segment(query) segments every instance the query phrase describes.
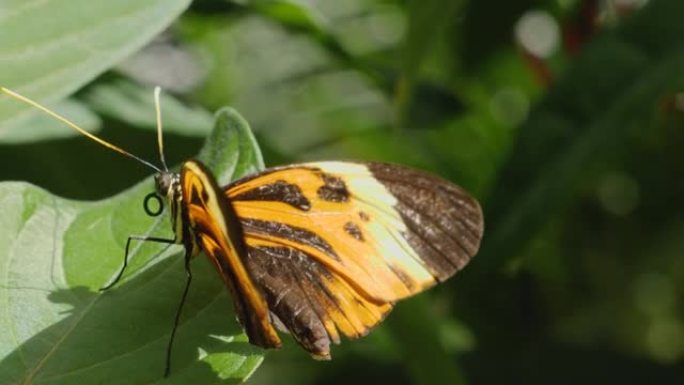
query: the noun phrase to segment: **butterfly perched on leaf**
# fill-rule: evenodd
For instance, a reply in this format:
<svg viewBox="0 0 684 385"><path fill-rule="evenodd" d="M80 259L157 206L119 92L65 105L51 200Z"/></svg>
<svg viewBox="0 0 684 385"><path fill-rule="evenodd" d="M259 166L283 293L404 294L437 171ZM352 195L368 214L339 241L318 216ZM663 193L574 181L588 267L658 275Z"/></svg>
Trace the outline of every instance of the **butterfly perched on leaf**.
<svg viewBox="0 0 684 385"><path fill-rule="evenodd" d="M145 209L149 215L159 215L164 210L151 208L149 200L163 201L170 216L173 238L129 236L123 266L114 280L104 288L112 287L122 275L127 264L128 246L132 240L183 244L185 251L185 264L188 277L167 352L167 375L173 338L192 277L190 259L202 252L210 259L231 293L236 313L251 343L266 348L276 348L282 345L278 330L287 331L313 358L330 359L330 345L339 343L342 336L353 338L364 336L387 316L397 301L418 293L450 277L465 266L478 250L483 231L483 218L479 203L460 187L433 175L402 166L384 163L331 161L297 164L267 169L221 187L201 161L191 160L182 163L179 172L169 172L164 158L160 123L158 130L158 141L162 164L160 168L84 131L75 124L32 101L5 88L0 88L5 93L41 109L106 147L142 162L156 171L154 192L145 199ZM160 116L157 88L156 93L158 120Z"/></svg>

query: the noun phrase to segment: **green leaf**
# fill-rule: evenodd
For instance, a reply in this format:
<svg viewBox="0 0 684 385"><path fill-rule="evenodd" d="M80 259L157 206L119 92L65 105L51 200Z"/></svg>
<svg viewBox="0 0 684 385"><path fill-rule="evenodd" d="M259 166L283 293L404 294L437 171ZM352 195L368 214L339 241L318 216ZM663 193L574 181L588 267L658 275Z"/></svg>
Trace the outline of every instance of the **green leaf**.
<svg viewBox="0 0 684 385"><path fill-rule="evenodd" d="M252 3L251 6L263 15L278 21L289 28L307 33L317 37L325 35L327 33L324 29L323 24L319 17L308 7L304 4L286 0L268 0L266 1L257 1Z"/></svg>
<svg viewBox="0 0 684 385"><path fill-rule="evenodd" d="M224 184L234 179L236 175L243 175L255 173L264 169L264 163L260 150L249 126L245 119L235 110L229 107L225 107L216 112L216 120L215 127L207 141L213 145L203 147L197 157L211 168L220 184Z"/></svg>
<svg viewBox="0 0 684 385"><path fill-rule="evenodd" d="M99 2L84 0L52 0L36 2L28 2L21 0L9 0L0 5L0 66L0 85L14 89L28 96L36 98L45 103L55 102L76 90L142 46L166 27L188 6L190 0L154 0L144 1L130 0ZM28 107L3 97L0 101L0 122L15 116L23 111L28 111Z"/></svg>
<svg viewBox="0 0 684 385"><path fill-rule="evenodd" d="M181 247L135 242L131 243L130 262L122 281L106 292L97 292L115 276L121 265L127 236L133 234L171 237L167 216L148 218L140 207L143 197L153 189L153 181L149 178L136 186L112 198L96 202L84 202L65 200L27 183L0 183L0 261L0 306L3 310L0 325L0 384L34 383L49 384L97 383L118 384L147 384L161 381L165 362L165 352L175 313L185 280ZM232 307L227 291L208 260L201 257L194 260L192 265L194 278L173 349L172 374L166 383L188 383L219 384L242 383L262 361L262 351L248 344L231 311ZM233 179L263 167L260 152L244 120L234 110L226 109L218 113L215 129L202 151L202 157L221 179Z"/></svg>
<svg viewBox="0 0 684 385"><path fill-rule="evenodd" d="M420 73L422 65L431 51L431 47L438 39L442 38L443 30L447 25L455 19L465 2L461 1L454 1L446 2L439 0L420 1L414 0L407 3L408 28L405 40L405 45L403 55L402 69L403 75L412 84Z"/></svg>
<svg viewBox="0 0 684 385"><path fill-rule="evenodd" d="M448 2L438 0L418 1L414 0L407 3L408 28L406 33L402 56L401 76L398 78L394 98L400 125L419 127L432 126L439 120L451 115L462 108L458 99L444 85L421 82L421 78L424 73L425 62L429 59L429 55L435 52L432 47L446 39L451 40L451 35L447 39L446 28L457 20L465 2L452 0Z"/></svg>

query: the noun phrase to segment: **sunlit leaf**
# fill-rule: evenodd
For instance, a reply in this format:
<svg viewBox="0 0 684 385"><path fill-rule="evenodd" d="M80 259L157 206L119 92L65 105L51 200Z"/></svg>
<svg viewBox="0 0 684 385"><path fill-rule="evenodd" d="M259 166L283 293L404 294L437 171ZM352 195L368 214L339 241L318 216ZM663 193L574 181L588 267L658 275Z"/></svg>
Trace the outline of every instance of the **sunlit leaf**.
<svg viewBox="0 0 684 385"><path fill-rule="evenodd" d="M190 4L189 0L160 0L140 1L132 0L97 2L86 0L63 0L33 1L12 0L3 2L0 7L0 85L14 89L30 97L38 98L42 102L54 102L73 92L142 46L172 22ZM0 123L29 108L6 98L0 98Z"/></svg>

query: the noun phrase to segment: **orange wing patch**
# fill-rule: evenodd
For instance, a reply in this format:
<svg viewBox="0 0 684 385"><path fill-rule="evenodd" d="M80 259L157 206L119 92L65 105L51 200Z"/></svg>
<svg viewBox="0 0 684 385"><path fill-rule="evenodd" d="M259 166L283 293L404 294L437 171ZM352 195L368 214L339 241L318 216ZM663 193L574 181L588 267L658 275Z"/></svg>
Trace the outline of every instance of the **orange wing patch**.
<svg viewBox="0 0 684 385"><path fill-rule="evenodd" d="M393 301L405 297L433 284L434 280L410 247L397 232L404 227L401 219L391 206L395 200L378 182L357 173L364 171L363 167L344 174L344 179L324 173L313 168L299 167L275 171L251 181L238 185L227 194L243 224L248 245L257 244L260 240L277 242L306 252L368 297L385 302ZM366 185L359 199L357 193L352 198L348 185L351 178L357 178ZM268 196L269 189L286 190L285 199ZM402 277L411 278L407 286ZM394 271L401 271L401 276Z"/></svg>
<svg viewBox="0 0 684 385"><path fill-rule="evenodd" d="M456 207L457 212L433 212L453 203L447 201L448 192L439 192L419 210L401 202L373 173L370 167L379 165L342 162L321 162L274 169L231 185L226 191L243 225L248 246L263 239L273 241L305 251L369 298L386 302L395 301L421 291L448 277L464 265L477 249L482 230L480 207L459 188L460 194L468 198L466 210ZM427 185L423 188L404 194L414 201L424 190L437 189L448 183L440 180L438 184ZM436 245L423 245L436 235L449 238ZM433 217L442 217L438 221L455 222L444 224L429 220ZM391 166L394 171L405 168ZM415 172L421 177L427 174ZM408 179L402 183L413 183Z"/></svg>

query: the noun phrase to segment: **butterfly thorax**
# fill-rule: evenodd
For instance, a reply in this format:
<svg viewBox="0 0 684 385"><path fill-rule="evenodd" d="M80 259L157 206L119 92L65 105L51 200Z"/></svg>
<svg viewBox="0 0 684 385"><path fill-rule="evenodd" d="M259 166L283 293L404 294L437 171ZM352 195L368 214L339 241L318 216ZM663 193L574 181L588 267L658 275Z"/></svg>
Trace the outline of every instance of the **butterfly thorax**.
<svg viewBox="0 0 684 385"><path fill-rule="evenodd" d="M158 194L166 200L166 203L170 210L170 219L176 243L184 243L185 240L182 211L182 206L183 200L180 180L180 176L178 173L162 172L155 176L155 186Z"/></svg>

